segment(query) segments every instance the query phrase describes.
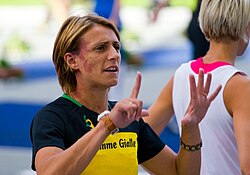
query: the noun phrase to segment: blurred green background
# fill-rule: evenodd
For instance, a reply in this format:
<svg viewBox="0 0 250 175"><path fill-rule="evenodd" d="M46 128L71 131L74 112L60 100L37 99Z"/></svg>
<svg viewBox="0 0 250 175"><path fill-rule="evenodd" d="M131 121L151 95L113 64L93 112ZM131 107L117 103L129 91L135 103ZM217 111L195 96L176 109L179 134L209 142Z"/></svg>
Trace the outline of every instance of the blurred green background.
<svg viewBox="0 0 250 175"><path fill-rule="evenodd" d="M39 5L44 3L44 0L0 0L0 5Z"/></svg>

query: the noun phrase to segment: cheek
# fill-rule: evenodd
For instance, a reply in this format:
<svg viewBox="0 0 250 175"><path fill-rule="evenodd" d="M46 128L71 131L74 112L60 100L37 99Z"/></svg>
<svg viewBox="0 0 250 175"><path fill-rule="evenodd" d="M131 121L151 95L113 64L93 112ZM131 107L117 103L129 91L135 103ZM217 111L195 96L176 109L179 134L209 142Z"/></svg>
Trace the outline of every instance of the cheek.
<svg viewBox="0 0 250 175"><path fill-rule="evenodd" d="M84 53L88 53L89 51L87 47L87 43L83 42L81 47L82 47L80 55L81 61L83 62L82 66L83 64L83 70L88 73L92 73L93 68L93 64L90 63L92 62L88 61L92 59L90 58L89 60L88 57L86 57Z"/></svg>
<svg viewBox="0 0 250 175"><path fill-rule="evenodd" d="M92 73L92 69L93 65L87 61L85 60L83 64L83 69L84 67L85 72L90 73Z"/></svg>

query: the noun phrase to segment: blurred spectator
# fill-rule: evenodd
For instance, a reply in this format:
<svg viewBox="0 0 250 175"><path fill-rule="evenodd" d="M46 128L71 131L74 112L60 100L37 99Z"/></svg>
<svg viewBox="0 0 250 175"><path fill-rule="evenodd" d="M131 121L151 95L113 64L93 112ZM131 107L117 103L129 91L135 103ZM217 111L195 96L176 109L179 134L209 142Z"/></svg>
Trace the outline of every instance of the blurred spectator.
<svg viewBox="0 0 250 175"><path fill-rule="evenodd" d="M4 80L15 77L21 77L23 75L23 71L21 69L15 68L6 68L0 67L0 79L4 79Z"/></svg>
<svg viewBox="0 0 250 175"><path fill-rule="evenodd" d="M94 6L93 11L99 15L104 17L110 20L116 25L119 30L121 30L122 26L122 25L120 18L120 14L119 16L121 4L120 0L108 0L102 1L104 0L94 0Z"/></svg>
<svg viewBox="0 0 250 175"><path fill-rule="evenodd" d="M22 69L15 66L14 66L12 61L14 61L22 58L23 55L29 52L30 48L30 46L28 42L17 33L16 32L12 32L9 37L7 37L3 44L2 49L0 55L0 79L4 79L5 80L11 78L21 78L23 75L23 71Z"/></svg>
<svg viewBox="0 0 250 175"><path fill-rule="evenodd" d="M45 25L47 25L52 21L56 20L58 26L60 26L63 22L68 16L69 14L72 1L73 0L45 0L45 2L47 6L47 12L46 16Z"/></svg>
<svg viewBox="0 0 250 175"><path fill-rule="evenodd" d="M168 5L168 1L170 0L152 0L151 4L150 15L150 21L152 22L156 22L158 18L159 12L160 12L162 8L166 7Z"/></svg>
<svg viewBox="0 0 250 175"><path fill-rule="evenodd" d="M197 0L197 5L194 11L193 11L191 20L189 23L187 31L188 37L191 42L192 42L193 48L193 53L192 58L195 59L200 57L206 55L207 52L209 48L209 43L207 39L205 37L200 28L198 20L199 10L200 12L201 1L203 0Z"/></svg>
<svg viewBox="0 0 250 175"><path fill-rule="evenodd" d="M193 50L191 58L194 59L198 58L204 55L205 55L209 48L209 43L202 32L199 25L198 18L201 2L203 0L153 0L153 7L150 14L151 21L156 21L159 13L162 8L167 6L168 5L176 5L180 6L183 5L188 6L192 11L192 17L187 28L187 36L191 42L193 47Z"/></svg>
<svg viewBox="0 0 250 175"><path fill-rule="evenodd" d="M9 63L4 59L1 59L0 62L0 81L1 79L6 80L10 78L17 77L22 77L23 75L23 70L22 70L18 68L11 67Z"/></svg>

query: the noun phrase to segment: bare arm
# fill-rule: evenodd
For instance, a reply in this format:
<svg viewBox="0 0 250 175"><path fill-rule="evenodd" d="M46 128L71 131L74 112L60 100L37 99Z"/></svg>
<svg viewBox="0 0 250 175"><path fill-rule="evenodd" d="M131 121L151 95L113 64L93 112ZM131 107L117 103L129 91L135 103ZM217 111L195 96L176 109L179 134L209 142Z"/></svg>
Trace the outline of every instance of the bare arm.
<svg viewBox="0 0 250 175"><path fill-rule="evenodd" d="M238 150L240 163L240 167L243 175L249 174L250 172L250 151L249 153L250 142L249 138L250 134L250 126L249 128L250 120L250 79L245 76L239 75L235 75L235 76L231 78L225 88L224 93L224 97L226 106L229 112L233 118L234 129L237 143Z"/></svg>
<svg viewBox="0 0 250 175"><path fill-rule="evenodd" d="M207 110L211 103L218 94L222 86L220 86L208 97L204 95L204 91L206 94L209 92L211 80L211 75L210 73L204 86L204 71L200 69L198 83L196 87L195 82L193 75L189 76L190 84L191 100L188 108L182 120L182 129L181 138L185 144L192 145L198 145L201 141L199 128L199 124L206 114ZM193 151L189 151L185 150L181 147L177 155L171 150L166 146L160 153L153 158L142 164L150 171L156 174L175 174L196 175L200 174L201 156L201 150Z"/></svg>
<svg viewBox="0 0 250 175"><path fill-rule="evenodd" d="M81 138L74 144L69 148L67 150L63 150L59 148L55 147L45 147L41 149L37 152L35 162L37 174L44 174L48 175L59 174L80 174L87 166L93 158L95 154L102 144L107 136L109 135L109 131L106 129L103 121L100 121L95 128L86 134Z"/></svg>

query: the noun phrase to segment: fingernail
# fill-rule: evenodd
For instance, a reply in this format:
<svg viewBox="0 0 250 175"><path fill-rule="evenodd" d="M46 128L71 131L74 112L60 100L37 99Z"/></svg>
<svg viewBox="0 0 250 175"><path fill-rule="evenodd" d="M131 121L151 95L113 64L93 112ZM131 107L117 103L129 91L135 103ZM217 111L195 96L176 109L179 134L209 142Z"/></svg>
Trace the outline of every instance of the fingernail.
<svg viewBox="0 0 250 175"><path fill-rule="evenodd" d="M203 68L199 68L199 71L203 71L204 73L204 69Z"/></svg>

